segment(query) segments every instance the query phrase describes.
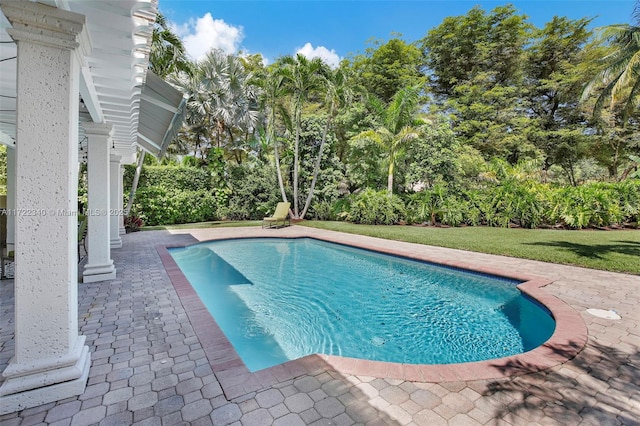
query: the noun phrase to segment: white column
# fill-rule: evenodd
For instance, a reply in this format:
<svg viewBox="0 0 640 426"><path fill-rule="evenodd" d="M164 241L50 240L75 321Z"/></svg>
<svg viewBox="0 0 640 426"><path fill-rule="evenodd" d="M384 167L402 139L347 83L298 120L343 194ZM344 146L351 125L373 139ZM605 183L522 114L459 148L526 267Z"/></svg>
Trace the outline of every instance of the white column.
<svg viewBox="0 0 640 426"><path fill-rule="evenodd" d="M122 248L122 241L120 237L119 230L120 219L123 208L122 203L122 198L119 192L119 187L122 187L118 183L119 179L120 181L121 155L111 154L110 159L110 248Z"/></svg>
<svg viewBox="0 0 640 426"><path fill-rule="evenodd" d="M17 43L17 91L16 184L15 200L16 208L24 213L15 217L15 354L3 372L5 380L0 388L0 415L81 394L85 388L91 360L85 337L78 334L77 213L78 118L80 65L90 48L85 28L85 16L33 2L0 1L0 8L13 27L6 30Z"/></svg>
<svg viewBox="0 0 640 426"><path fill-rule="evenodd" d="M88 208L87 253L88 259L83 272L83 282L87 283L114 279L117 274L110 255L110 224L111 218L109 212L110 184L110 158L111 138L113 130L112 125L101 123L83 123L88 142L87 180L88 184Z"/></svg>
<svg viewBox="0 0 640 426"><path fill-rule="evenodd" d="M121 163L119 170L119 178L117 182L118 184L118 192L119 208L122 208L124 212L123 197L124 169L124 167ZM124 225L124 214L119 216L119 235L123 235L127 233Z"/></svg>
<svg viewBox="0 0 640 426"><path fill-rule="evenodd" d="M15 148L7 147L7 194L7 199L6 204L7 211L15 212L16 175L15 160ZM6 237L7 253L15 250L15 215L7 215L7 230Z"/></svg>

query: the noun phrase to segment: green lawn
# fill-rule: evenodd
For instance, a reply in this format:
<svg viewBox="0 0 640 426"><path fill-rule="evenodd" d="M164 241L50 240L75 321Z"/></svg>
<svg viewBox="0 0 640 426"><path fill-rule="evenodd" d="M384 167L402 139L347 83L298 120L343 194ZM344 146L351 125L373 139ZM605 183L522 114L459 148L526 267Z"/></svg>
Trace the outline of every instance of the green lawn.
<svg viewBox="0 0 640 426"><path fill-rule="evenodd" d="M259 220L255 221L214 221L194 223L180 224L175 225L153 226L145 226L141 228L142 231L163 230L186 229L214 228L227 227L257 226L261 225L262 221Z"/></svg>
<svg viewBox="0 0 640 426"><path fill-rule="evenodd" d="M605 231L593 230L570 231L560 230L540 230L475 227L445 228L406 226L387 226L357 225L345 222L313 221L303 221L301 225L317 228L364 235L402 241L488 253L549 262L574 265L597 269L635 274L640 274L640 230ZM261 221L219 221L161 226L145 226L141 230L199 229L204 228L251 226L261 226Z"/></svg>
<svg viewBox="0 0 640 426"><path fill-rule="evenodd" d="M344 222L304 221L301 225L317 228L377 237L394 240L487 253L565 264L574 265L597 269L635 274L640 274L640 230L603 231L595 230L568 231L564 230L539 230L478 227L442 228L428 227L356 225Z"/></svg>

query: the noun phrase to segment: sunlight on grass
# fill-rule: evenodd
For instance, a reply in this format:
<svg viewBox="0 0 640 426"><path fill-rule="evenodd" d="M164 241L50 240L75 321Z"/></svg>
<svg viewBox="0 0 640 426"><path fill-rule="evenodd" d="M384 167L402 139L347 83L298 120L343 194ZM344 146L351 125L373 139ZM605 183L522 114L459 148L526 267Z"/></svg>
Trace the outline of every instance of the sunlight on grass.
<svg viewBox="0 0 640 426"><path fill-rule="evenodd" d="M573 265L596 269L636 274L640 274L640 230L607 231L589 230L578 231L476 227L444 228L408 226L393 226L359 225L343 222L305 221L301 225L317 228L408 242L523 258L548 262Z"/></svg>
<svg viewBox="0 0 640 426"><path fill-rule="evenodd" d="M358 225L345 222L315 221L303 221L300 225L316 228L421 244L515 257L624 273L640 274L640 230L605 231L595 230L568 231L564 230L518 229L483 227L469 227L447 228L410 226ZM161 226L144 226L142 231L157 230L194 229L228 227L261 226L261 221L217 221Z"/></svg>
<svg viewBox="0 0 640 426"><path fill-rule="evenodd" d="M215 228L230 227L261 226L262 221L258 220L256 221L214 221L182 224L158 226L145 226L141 228L142 231L165 230L190 229Z"/></svg>

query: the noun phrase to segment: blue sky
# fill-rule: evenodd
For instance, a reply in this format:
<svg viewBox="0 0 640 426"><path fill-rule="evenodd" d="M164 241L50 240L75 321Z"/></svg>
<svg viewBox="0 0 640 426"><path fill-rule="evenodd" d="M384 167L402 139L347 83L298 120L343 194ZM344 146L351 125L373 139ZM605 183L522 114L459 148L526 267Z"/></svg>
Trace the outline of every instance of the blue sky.
<svg viewBox="0 0 640 426"><path fill-rule="evenodd" d="M386 40L392 37L392 33L401 33L406 41L414 41L423 37L429 29L440 24L445 17L464 14L477 4L486 10L508 3L503 1L423 0L404 1L360 0L317 0L313 1L229 0L159 0L159 8L174 25L174 30L181 35L191 56L196 60L212 47L221 48L230 53L236 53L240 50L251 53L261 53L270 63L279 56L301 52L308 56L320 56L329 62L364 52L372 38ZM595 18L591 27L607 25L614 23L631 23L634 0L602 0L598 1L560 0L510 1L520 13L524 13L534 25L541 27L555 15L566 16L575 19L586 17Z"/></svg>

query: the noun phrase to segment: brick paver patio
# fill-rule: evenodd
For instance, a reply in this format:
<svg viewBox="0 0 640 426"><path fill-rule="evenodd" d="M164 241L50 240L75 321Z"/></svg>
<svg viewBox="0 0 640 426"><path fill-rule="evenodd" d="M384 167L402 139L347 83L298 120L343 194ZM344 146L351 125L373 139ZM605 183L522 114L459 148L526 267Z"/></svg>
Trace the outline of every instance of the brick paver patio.
<svg viewBox="0 0 640 426"><path fill-rule="evenodd" d="M640 277L448 249L394 242L294 226L282 229L236 228L205 229L172 233L164 231L144 232L123 236L123 248L111 252L118 270L116 280L79 285L79 315L81 331L92 351L92 364L85 394L0 417L0 425L166 425L182 424L205 425L404 425L533 425L640 425ZM542 371L498 379L463 381L416 381L350 374L317 356L297 369L286 364L271 374L256 374L236 387L220 367L224 358L217 358L205 336L197 330L203 314L185 310L193 301L181 296L166 272L156 246L189 244L206 239L264 235L269 236L311 235L414 255L449 263L457 261L477 267L510 271L541 277L552 282L543 289L565 302L577 311L587 325L588 343L575 358ZM0 286L0 370L4 369L13 353L13 281L1 281ZM623 318L618 321L601 319L586 313L587 308L613 309ZM531 371L531 366L521 362L509 362L500 368L519 374Z"/></svg>

